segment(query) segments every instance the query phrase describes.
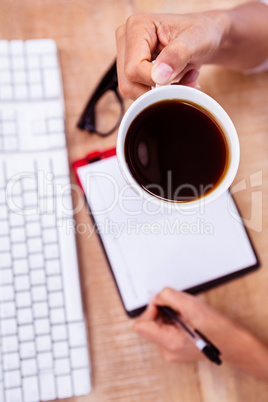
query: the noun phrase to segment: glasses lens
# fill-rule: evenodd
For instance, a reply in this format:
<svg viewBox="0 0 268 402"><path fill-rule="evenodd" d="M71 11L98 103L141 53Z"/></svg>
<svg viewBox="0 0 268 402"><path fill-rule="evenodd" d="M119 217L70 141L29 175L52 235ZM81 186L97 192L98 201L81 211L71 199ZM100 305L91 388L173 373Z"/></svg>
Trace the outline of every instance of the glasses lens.
<svg viewBox="0 0 268 402"><path fill-rule="evenodd" d="M107 90L104 94L98 101L95 106L95 119L96 117L95 126L96 132L100 134L105 134L110 132L117 127L119 123L122 116L122 106L114 91L112 90Z"/></svg>

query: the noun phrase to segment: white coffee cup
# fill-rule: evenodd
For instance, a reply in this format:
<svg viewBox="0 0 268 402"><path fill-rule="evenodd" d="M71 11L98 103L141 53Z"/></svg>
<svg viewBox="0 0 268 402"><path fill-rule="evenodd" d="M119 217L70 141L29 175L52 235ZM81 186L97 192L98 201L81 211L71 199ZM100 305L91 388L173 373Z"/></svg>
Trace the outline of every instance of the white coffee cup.
<svg viewBox="0 0 268 402"><path fill-rule="evenodd" d="M201 91L190 87L179 85L169 85L155 88L139 97L129 108L122 119L119 129L117 140L116 150L119 166L123 176L128 184L140 195L144 198L162 206L169 206L183 207L184 210L189 209L196 208L200 205L200 201L207 203L211 202L215 200L228 190L234 179L238 170L240 155L240 150L238 138L236 130L230 118L223 108L212 98ZM158 197L148 192L136 181L128 167L125 156L125 140L130 126L136 116L149 106L163 100L178 100L193 103L209 112L214 118L222 129L225 136L229 149L229 164L224 176L219 184L209 192L198 199L183 201L166 200Z"/></svg>

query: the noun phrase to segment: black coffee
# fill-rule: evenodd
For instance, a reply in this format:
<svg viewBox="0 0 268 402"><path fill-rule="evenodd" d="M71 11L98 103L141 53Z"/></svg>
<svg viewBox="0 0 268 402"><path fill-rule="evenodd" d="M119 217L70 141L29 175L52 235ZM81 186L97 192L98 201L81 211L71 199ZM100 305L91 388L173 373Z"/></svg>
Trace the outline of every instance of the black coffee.
<svg viewBox="0 0 268 402"><path fill-rule="evenodd" d="M156 103L146 108L134 119L127 132L125 143L125 158L134 179L148 192L160 198L180 202L190 201L199 198L212 191L222 180L226 172L229 161L228 143L221 128L210 113L195 104L176 100L165 100Z"/></svg>

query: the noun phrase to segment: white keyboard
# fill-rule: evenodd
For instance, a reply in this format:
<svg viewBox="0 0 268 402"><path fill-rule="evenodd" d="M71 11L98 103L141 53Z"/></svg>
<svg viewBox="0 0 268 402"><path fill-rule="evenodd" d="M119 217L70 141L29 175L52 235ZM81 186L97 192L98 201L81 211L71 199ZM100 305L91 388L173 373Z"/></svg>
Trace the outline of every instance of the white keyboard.
<svg viewBox="0 0 268 402"><path fill-rule="evenodd" d="M64 128L64 107L56 46L54 41L48 39L25 41L0 41L0 246L0 402L36 402L89 394L91 389L88 347L82 307L74 231L71 192Z"/></svg>

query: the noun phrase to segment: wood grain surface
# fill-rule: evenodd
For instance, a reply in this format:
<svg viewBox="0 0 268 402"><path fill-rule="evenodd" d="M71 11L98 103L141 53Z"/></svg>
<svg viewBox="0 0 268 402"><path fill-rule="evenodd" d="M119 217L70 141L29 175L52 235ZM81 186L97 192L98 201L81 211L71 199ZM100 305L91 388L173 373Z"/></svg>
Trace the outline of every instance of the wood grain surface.
<svg viewBox="0 0 268 402"><path fill-rule="evenodd" d="M227 364L217 367L207 362L180 364L168 363L163 360L156 346L138 337L132 330L132 322L125 314L96 234L92 235L88 232L77 236L83 295L91 354L93 391L88 397L72 398L71 402L197 402L266 402L268 398L268 384L254 378ZM116 54L114 30L132 13L143 11L182 13L237 5L240 1L230 0L173 0L1 0L0 19L0 39L54 38L57 42L61 67L66 110L66 130L70 163L93 150L103 150L115 145L116 133L105 139L78 130L75 125L89 96L102 74L113 60ZM217 67L202 67L199 81L203 91L215 98L228 112L238 131L241 147L241 161L235 184L245 179L246 189L235 192L235 198L242 213L247 220L251 236L262 264L258 271L206 292L199 296L208 303L243 325L268 344L268 221L268 73L251 76ZM75 217L77 223L91 222L84 207ZM251 188L250 177L258 171L262 175L262 184ZM81 197L74 193L74 204L81 202ZM257 192L263 196L253 202ZM103 117L110 112L103 110ZM132 102L125 100L126 107Z"/></svg>

